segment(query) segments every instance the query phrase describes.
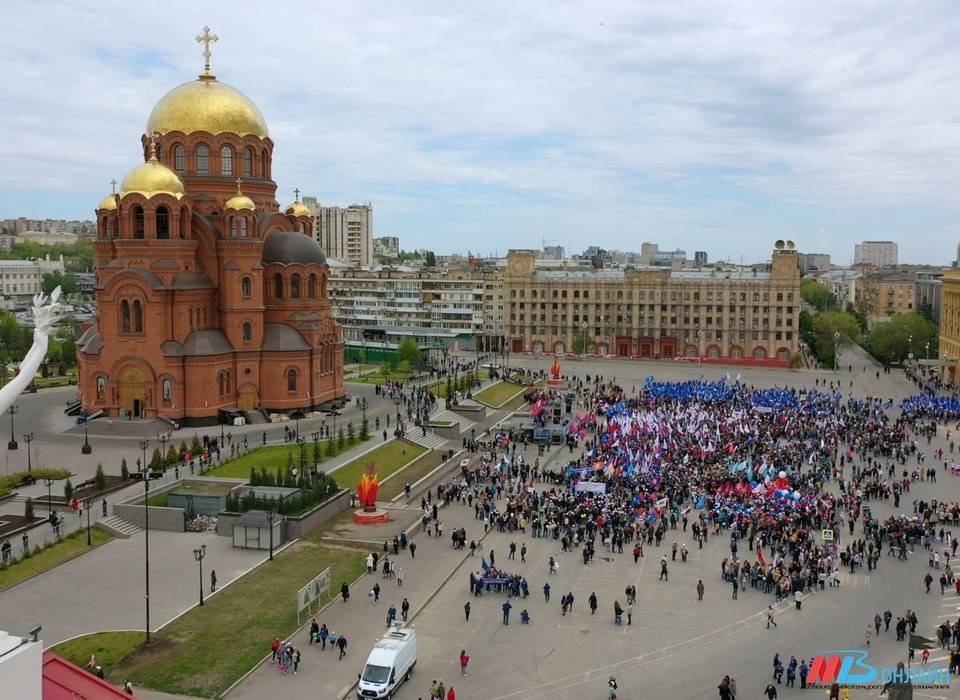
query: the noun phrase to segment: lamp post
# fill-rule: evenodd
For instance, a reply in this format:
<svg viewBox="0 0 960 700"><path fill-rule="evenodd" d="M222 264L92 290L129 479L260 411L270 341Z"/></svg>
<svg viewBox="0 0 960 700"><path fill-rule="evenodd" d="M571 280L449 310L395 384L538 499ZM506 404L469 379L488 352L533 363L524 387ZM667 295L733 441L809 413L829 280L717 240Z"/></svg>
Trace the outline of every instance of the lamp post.
<svg viewBox="0 0 960 700"><path fill-rule="evenodd" d="M8 450L18 450L18 444L15 438L14 427L14 417L19 410L19 405L11 405L8 410L10 417L11 435L10 440L8 443Z"/></svg>
<svg viewBox="0 0 960 700"><path fill-rule="evenodd" d="M90 546L92 545L91 535L90 514L90 509L91 511L93 501L92 498L89 498L84 501L84 508L86 513L87 525L86 523L87 537L87 545Z"/></svg>
<svg viewBox="0 0 960 700"><path fill-rule="evenodd" d="M318 464L317 457L319 453L319 449L318 444L320 436L320 431L315 431L311 434L314 444L314 458L313 462L314 466L314 472L316 472Z"/></svg>
<svg viewBox="0 0 960 700"><path fill-rule="evenodd" d="M908 358L912 359L912 343L913 337L911 333L908 337Z"/></svg>
<svg viewBox="0 0 960 700"><path fill-rule="evenodd" d="M929 355L930 343L929 341L925 343L925 360L929 360Z"/></svg>
<svg viewBox="0 0 960 700"><path fill-rule="evenodd" d="M834 347L834 370L837 371L839 367L838 349L840 337L839 331L834 331L833 335Z"/></svg>
<svg viewBox="0 0 960 700"><path fill-rule="evenodd" d="M362 418L362 422L365 423L366 421L366 414L365 414L367 406L367 399L365 396L361 398Z"/></svg>
<svg viewBox="0 0 960 700"><path fill-rule="evenodd" d="M87 455L92 453L92 447L89 443L88 438L88 424L85 419L83 424L84 432L84 443L81 448L81 454Z"/></svg>
<svg viewBox="0 0 960 700"><path fill-rule="evenodd" d="M297 441L299 447L300 457L300 471L299 475L302 480L304 474L306 461L305 456L305 439L299 438Z"/></svg>
<svg viewBox="0 0 960 700"><path fill-rule="evenodd" d="M271 507L267 513L267 518L269 529L269 560L272 561L273 557L274 542L273 537L273 524L276 514L275 510Z"/></svg>
<svg viewBox="0 0 960 700"><path fill-rule="evenodd" d="M204 606L203 587L203 578L202 561L206 553L206 546L204 543L201 547L193 550L194 556L199 565L199 605Z"/></svg>
<svg viewBox="0 0 960 700"><path fill-rule="evenodd" d="M25 441L27 445L28 463L28 473L32 472L32 462L30 444L34 438L34 433L28 433L23 436L24 443Z"/></svg>
<svg viewBox="0 0 960 700"><path fill-rule="evenodd" d="M295 440L299 442L300 437L299 434L299 426L300 414L298 411L295 415Z"/></svg>
<svg viewBox="0 0 960 700"><path fill-rule="evenodd" d="M581 362L585 361L587 338L587 324L584 320L582 323L581 340L580 338L581 346Z"/></svg>
<svg viewBox="0 0 960 700"><path fill-rule="evenodd" d="M52 516L53 513L52 508L52 485L56 479L45 477L43 480L48 489L48 516Z"/></svg>
<svg viewBox="0 0 960 700"><path fill-rule="evenodd" d="M168 440L166 433L161 433L157 435L157 439L161 444L161 464L163 465L164 471L167 464L166 459L166 444Z"/></svg>
<svg viewBox="0 0 960 700"><path fill-rule="evenodd" d="M145 586L146 642L149 643L150 639L150 585L149 562L149 493L150 471L147 465L146 458L146 452L149 442L148 440L139 440L139 446L143 454L142 469L142 474L144 485L145 501L144 499L145 519Z"/></svg>

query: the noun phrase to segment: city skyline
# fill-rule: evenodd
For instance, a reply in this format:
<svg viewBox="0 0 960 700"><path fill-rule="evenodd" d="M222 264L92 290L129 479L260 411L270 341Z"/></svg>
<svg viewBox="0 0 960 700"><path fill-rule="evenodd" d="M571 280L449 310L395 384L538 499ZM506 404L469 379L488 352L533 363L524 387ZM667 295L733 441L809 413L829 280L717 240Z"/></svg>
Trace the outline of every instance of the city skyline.
<svg viewBox="0 0 960 700"><path fill-rule="evenodd" d="M0 122L13 135L0 146L7 167L0 177L0 218L19 216L87 219L116 178L142 157L135 145L147 110L171 85L191 80L202 68L201 48L192 41L200 26L216 17L213 72L244 91L260 106L276 140L281 205L299 188L329 205L371 200L378 211L374 236L399 236L403 248L456 252L558 244L573 252L594 244L608 249L637 250L644 239L668 248L707 251L712 259L751 259L777 238L794 239L801 251L829 253L838 265L851 261L855 242L885 238L899 243L901 263L949 264L956 248L956 158L960 135L949 127L960 115L950 90L960 76L953 42L960 15L947 3L891 11L878 5L780 7L729 6L721 15L707 3L676 7L581 4L439 9L421 2L401 8L302 4L236 12L217 2L198 10L181 2L145 28L143 10L112 3L62 4L53 22L39 20L50 9L17 4L0 11L10 31L8 71L21 77L0 86L7 105ZM294 43L279 28L292 15L324 40ZM101 29L104 11L112 18L108 41ZM256 51L250 51L250 30L256 29Z"/></svg>

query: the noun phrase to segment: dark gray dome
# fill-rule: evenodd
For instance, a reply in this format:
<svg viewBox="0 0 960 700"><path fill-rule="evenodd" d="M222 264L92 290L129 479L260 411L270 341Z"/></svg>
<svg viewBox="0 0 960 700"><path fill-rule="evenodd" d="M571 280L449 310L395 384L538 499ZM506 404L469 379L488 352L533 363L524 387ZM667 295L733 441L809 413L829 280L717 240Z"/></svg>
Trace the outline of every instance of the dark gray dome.
<svg viewBox="0 0 960 700"><path fill-rule="evenodd" d="M312 238L304 233L284 231L272 233L267 237L262 256L262 262L266 264L272 263L289 264L326 264L325 254L319 244Z"/></svg>

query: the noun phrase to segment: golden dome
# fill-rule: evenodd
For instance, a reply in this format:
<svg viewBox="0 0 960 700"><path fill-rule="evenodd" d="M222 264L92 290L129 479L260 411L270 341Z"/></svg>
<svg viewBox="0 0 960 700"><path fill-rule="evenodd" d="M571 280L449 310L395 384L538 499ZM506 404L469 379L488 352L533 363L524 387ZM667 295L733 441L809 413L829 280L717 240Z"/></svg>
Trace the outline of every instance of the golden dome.
<svg viewBox="0 0 960 700"><path fill-rule="evenodd" d="M212 134L229 133L242 136L253 135L263 139L268 137L268 128L261 113L255 104L238 90L217 80L212 76L204 75L196 80L181 85L172 89L157 102L149 118L145 133L165 133L177 131L187 134L200 131L208 132Z"/></svg>
<svg viewBox="0 0 960 700"><path fill-rule="evenodd" d="M117 209L116 198L115 194L111 194L103 198L95 210L99 211L104 210L112 211Z"/></svg>
<svg viewBox="0 0 960 700"><path fill-rule="evenodd" d="M285 210L285 215L296 217L304 216L308 217L312 216L312 212L300 201L296 201L289 205Z"/></svg>
<svg viewBox="0 0 960 700"><path fill-rule="evenodd" d="M225 202L225 209L244 210L255 210L256 206L252 199L239 192L238 193Z"/></svg>
<svg viewBox="0 0 960 700"><path fill-rule="evenodd" d="M121 197L127 194L138 193L148 198L158 194L170 194L178 199L182 197L185 192L184 184L175 172L162 164L157 160L154 153L149 160L136 166L129 171L122 180L120 189Z"/></svg>

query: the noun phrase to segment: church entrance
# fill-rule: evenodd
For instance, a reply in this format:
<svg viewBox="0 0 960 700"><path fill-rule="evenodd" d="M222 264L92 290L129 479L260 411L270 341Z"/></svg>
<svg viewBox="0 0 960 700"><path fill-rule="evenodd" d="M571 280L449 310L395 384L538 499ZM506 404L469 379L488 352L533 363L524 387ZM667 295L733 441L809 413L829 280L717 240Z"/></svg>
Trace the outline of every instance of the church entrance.
<svg viewBox="0 0 960 700"><path fill-rule="evenodd" d="M239 392L238 403L238 407L243 411L248 412L256 410L257 400L257 394L256 387L248 384L242 387Z"/></svg>
<svg viewBox="0 0 960 700"><path fill-rule="evenodd" d="M142 369L138 367L128 367L121 372L119 384L119 405L126 413L138 418L143 417L146 401L146 377Z"/></svg>

